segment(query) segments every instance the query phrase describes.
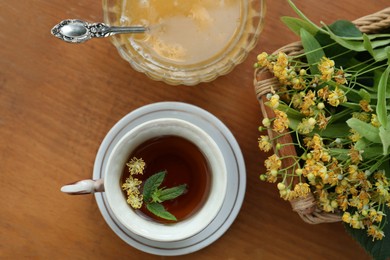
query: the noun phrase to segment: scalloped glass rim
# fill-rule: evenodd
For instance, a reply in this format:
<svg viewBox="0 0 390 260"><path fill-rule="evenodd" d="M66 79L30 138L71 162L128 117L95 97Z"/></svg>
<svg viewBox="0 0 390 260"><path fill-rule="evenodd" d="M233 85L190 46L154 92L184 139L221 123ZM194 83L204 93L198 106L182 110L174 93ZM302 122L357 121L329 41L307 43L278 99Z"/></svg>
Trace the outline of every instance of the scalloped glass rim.
<svg viewBox="0 0 390 260"><path fill-rule="evenodd" d="M135 50L128 50L120 41L118 36L111 36L111 41L117 49L120 55L124 60L128 61L132 68L139 72L144 73L151 79L164 82L171 85L195 85L204 82L209 82L220 76L228 74L236 66L245 60L249 52L255 48L264 24L264 19L266 8L265 0L241 0L247 2L248 9L246 13L246 22L240 24L242 34L231 43L226 52L208 64L201 67L189 68L175 68L174 66L164 67L159 66L154 63L147 60L140 55L138 56L134 55ZM123 0L102 0L103 6L104 22L109 25L117 26L111 17L115 16L118 9L118 3Z"/></svg>

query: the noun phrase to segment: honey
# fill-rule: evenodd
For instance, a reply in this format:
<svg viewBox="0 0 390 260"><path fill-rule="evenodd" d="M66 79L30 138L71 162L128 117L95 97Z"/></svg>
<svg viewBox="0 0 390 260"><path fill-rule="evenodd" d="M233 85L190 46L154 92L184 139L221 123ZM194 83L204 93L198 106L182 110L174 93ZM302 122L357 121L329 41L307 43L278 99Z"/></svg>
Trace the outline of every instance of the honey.
<svg viewBox="0 0 390 260"><path fill-rule="evenodd" d="M214 60L218 57L223 55L230 46L232 46L236 35L240 30L240 25L243 9L241 0L123 0L118 8L122 9L118 18L120 26L139 25L146 26L150 30L143 34L121 35L121 43L135 50L145 59L153 61L158 67L161 64L170 64L177 67L204 64L208 64L210 60Z"/></svg>

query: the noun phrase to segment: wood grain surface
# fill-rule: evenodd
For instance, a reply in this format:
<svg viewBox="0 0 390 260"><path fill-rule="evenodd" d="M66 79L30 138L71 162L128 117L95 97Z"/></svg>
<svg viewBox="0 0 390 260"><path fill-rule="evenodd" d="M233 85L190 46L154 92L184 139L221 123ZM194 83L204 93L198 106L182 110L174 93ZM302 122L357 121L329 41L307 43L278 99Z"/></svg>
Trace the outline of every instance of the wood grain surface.
<svg viewBox="0 0 390 260"><path fill-rule="evenodd" d="M369 259L368 255L345 233L342 223L311 225L304 223L285 201L281 200L274 185L260 182L259 175L263 170L264 157L257 148L258 126L262 120L259 105L255 97L253 85L253 65L259 52L264 51L270 52L288 43L299 39L280 22L280 16L295 15L285 0L268 0L264 30L256 47L243 63L237 66L232 72L209 83L204 83L193 87L173 86L150 80L143 74L132 70L126 61L122 60L109 39L94 40L78 45L64 43L51 35L50 30L56 23L67 18L78 18L90 21L102 21L101 1L85 0L30 0L26 1L0 1L0 58L0 248L0 259L160 259L165 257L150 255L132 248L115 235L103 219L93 196L68 196L60 192L61 185L77 180L91 177L96 153L102 140L111 127L121 118L133 110L147 104L163 101L179 101L193 104L209 111L225 123L235 136L242 150L246 164L248 182L245 199L239 215L228 231L214 243L198 252L177 258L196 259ZM354 19L381 10L389 5L389 0L300 0L295 3L313 21L330 23L338 19Z"/></svg>

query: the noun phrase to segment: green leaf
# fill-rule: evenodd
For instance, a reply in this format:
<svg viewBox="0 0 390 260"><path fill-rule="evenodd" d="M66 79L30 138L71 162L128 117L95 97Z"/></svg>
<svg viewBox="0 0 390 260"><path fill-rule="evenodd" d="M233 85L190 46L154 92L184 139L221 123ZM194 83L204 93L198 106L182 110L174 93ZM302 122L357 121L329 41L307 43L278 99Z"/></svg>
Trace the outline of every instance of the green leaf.
<svg viewBox="0 0 390 260"><path fill-rule="evenodd" d="M371 100L371 96L365 89L361 88L359 91L359 95L361 96L362 100L364 100L368 102L372 101Z"/></svg>
<svg viewBox="0 0 390 260"><path fill-rule="evenodd" d="M300 29L303 28L311 34L314 35L318 32L318 28L310 23L301 19L292 17L288 17L286 16L281 18L282 22L292 31L299 36L300 34Z"/></svg>
<svg viewBox="0 0 390 260"><path fill-rule="evenodd" d="M303 45L307 60L310 65L310 70L312 74L319 74L318 64L320 61L325 55L325 54L321 46L318 42L313 35L312 35L307 31L305 29L301 28L300 33L302 45Z"/></svg>
<svg viewBox="0 0 390 260"><path fill-rule="evenodd" d="M390 179L390 165L389 161L385 161L381 166L380 168L385 171L385 174L388 179Z"/></svg>
<svg viewBox="0 0 390 260"><path fill-rule="evenodd" d="M383 127L387 129L387 120L386 99L386 88L388 84L388 79L390 71L390 64L381 76L378 86L377 101L376 113L377 113L378 120Z"/></svg>
<svg viewBox="0 0 390 260"><path fill-rule="evenodd" d="M355 111L349 108L347 108L332 115L328 123L329 126L330 122L332 124L337 121L340 120L342 120L342 122L345 123L346 119L350 118L350 115ZM342 125L346 126L344 124Z"/></svg>
<svg viewBox="0 0 390 260"><path fill-rule="evenodd" d="M382 125L379 129L379 135L382 142L383 148L383 155L388 155L388 149L390 145L390 129L384 128Z"/></svg>
<svg viewBox="0 0 390 260"><path fill-rule="evenodd" d="M356 118L352 118L348 120L347 121L348 126L357 132L363 137L372 142L377 143L381 143L381 140L379 136L379 129L368 123L366 123Z"/></svg>
<svg viewBox="0 0 390 260"><path fill-rule="evenodd" d="M363 34L363 44L367 51L374 57L374 54L373 47L370 40L367 35L368 34Z"/></svg>
<svg viewBox="0 0 390 260"><path fill-rule="evenodd" d="M386 59L387 57L387 45L389 45L390 43L390 39L380 40L378 40L373 42L369 39L368 35L364 34L363 37L363 44L366 49L376 61L381 61ZM385 47L376 49L374 48L380 47L382 46L386 46Z"/></svg>
<svg viewBox="0 0 390 260"><path fill-rule="evenodd" d="M346 123L345 122L343 123L333 123L326 128L322 130L317 130L316 128L313 132L313 133L317 133L321 135L323 137L327 137L334 138L335 136L340 137L345 137L349 134L347 130L346 132L345 129L348 127Z"/></svg>
<svg viewBox="0 0 390 260"><path fill-rule="evenodd" d="M352 110L352 109L355 110L360 110L361 108L359 104L351 102L344 102L340 104L342 106L348 108Z"/></svg>
<svg viewBox="0 0 390 260"><path fill-rule="evenodd" d="M156 203L150 203L146 204L146 206L149 211L155 215L161 218L169 220L177 221L176 217L167 211L162 204Z"/></svg>
<svg viewBox="0 0 390 260"><path fill-rule="evenodd" d="M277 109L284 112L288 115L289 118L292 117L299 119L302 119L303 117L303 115L298 111L286 105L281 103L278 107Z"/></svg>
<svg viewBox="0 0 390 260"><path fill-rule="evenodd" d="M362 156L363 158L363 160L365 160L377 157L383 155L383 148L382 144L375 144L368 147L364 148Z"/></svg>
<svg viewBox="0 0 390 260"><path fill-rule="evenodd" d="M340 37L352 37L356 38L357 37L361 37L362 35L361 31L350 21L346 20L338 20L330 25L329 24L329 29L336 35Z"/></svg>
<svg viewBox="0 0 390 260"><path fill-rule="evenodd" d="M334 60L337 67L349 67L351 59L356 56L356 52L350 50L342 46L337 43L327 34L320 32L315 35L315 37L322 47L323 46L327 46L323 48L323 49L325 53L326 57L332 57L332 60Z"/></svg>
<svg viewBox="0 0 390 260"><path fill-rule="evenodd" d="M167 200L171 200L176 198L183 194L186 190L187 185L185 184L170 188L160 190L159 196L158 197L161 203L162 202Z"/></svg>
<svg viewBox="0 0 390 260"><path fill-rule="evenodd" d="M390 65L390 46L389 46L385 48L385 50L387 57L387 64Z"/></svg>
<svg viewBox="0 0 390 260"><path fill-rule="evenodd" d="M298 118L289 117L289 128L290 128L295 131L296 131L298 126L301 121L302 120L296 119Z"/></svg>
<svg viewBox="0 0 390 260"><path fill-rule="evenodd" d="M350 159L350 154L349 156L350 151L349 149L337 148L332 148L330 149L329 150L329 154L333 157L334 157L340 161L344 161Z"/></svg>
<svg viewBox="0 0 390 260"><path fill-rule="evenodd" d="M363 138L361 138L355 143L354 148L359 151L363 151L365 149L368 144L368 143L367 139Z"/></svg>
<svg viewBox="0 0 390 260"><path fill-rule="evenodd" d="M288 0L289 5L290 5L297 15L299 16L305 21L313 27L317 29L319 31L323 31L324 33L324 30L318 26L306 17L296 6L291 0Z"/></svg>
<svg viewBox="0 0 390 260"><path fill-rule="evenodd" d="M385 236L382 240L378 240L372 241L372 237L367 236L367 231L360 229L355 229L351 228L348 224L344 224L345 227L348 233L376 260L387 260L390 256L390 225L388 222L383 229ZM389 207L385 206L384 212L386 216L390 216L390 211Z"/></svg>
<svg viewBox="0 0 390 260"><path fill-rule="evenodd" d="M381 78L384 71L383 69L377 69L373 71L373 88L376 93L378 90L379 83ZM388 82L389 86L387 87L386 88L386 94L389 95L390 93L390 82Z"/></svg>
<svg viewBox="0 0 390 260"><path fill-rule="evenodd" d="M153 175L146 180L144 184L143 191L144 202L148 202L151 200L152 196L152 194L156 191L163 181L165 177L166 173L166 171L162 171Z"/></svg>
<svg viewBox="0 0 390 260"><path fill-rule="evenodd" d="M339 36L332 32L332 31L328 26L324 24L324 27L332 39L339 44L344 47L348 49L360 52L365 51L366 51L365 47L364 46L363 41L357 41L344 39L344 38Z"/></svg>
<svg viewBox="0 0 390 260"><path fill-rule="evenodd" d="M336 87L342 90L346 93L347 97L347 100L351 101L355 101L358 104L361 99L361 98L358 91L352 88L346 87L348 86L338 84L334 81L328 81L327 84L335 89ZM341 103L342 106L345 103Z"/></svg>
<svg viewBox="0 0 390 260"><path fill-rule="evenodd" d="M375 40L383 38L389 38L390 36L390 34L386 34L383 33L379 34L370 34L366 36L371 40ZM347 37L349 36L344 36L341 38L348 40L352 40L361 41L363 40L363 36L358 36L360 37L355 36Z"/></svg>

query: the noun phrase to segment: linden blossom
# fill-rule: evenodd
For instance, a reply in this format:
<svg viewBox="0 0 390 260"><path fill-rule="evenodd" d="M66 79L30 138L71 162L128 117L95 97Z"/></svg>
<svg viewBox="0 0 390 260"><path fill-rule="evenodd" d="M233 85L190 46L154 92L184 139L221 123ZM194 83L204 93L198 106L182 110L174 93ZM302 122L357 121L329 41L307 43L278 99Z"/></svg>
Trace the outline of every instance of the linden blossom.
<svg viewBox="0 0 390 260"><path fill-rule="evenodd" d="M390 147L390 98L389 91L390 63L386 48L378 48L373 53L371 45L390 44L390 34L379 34L369 39L367 35L363 35L351 22L339 21L333 26L317 27L311 22L290 2L302 19L293 18L284 20L289 28L300 35L304 52L295 56L290 56L283 52L272 54L262 53L257 56L256 68L264 68L271 72L281 85L278 89L271 89L265 104L273 110L275 118L264 118L258 131L272 130L276 136L259 135L258 142L259 149L264 152L269 152L274 145L274 153L264 161L266 172L260 175L261 180L276 183L281 197L287 201L305 197L312 192L316 199L320 210L339 214L347 225L355 229L365 229L366 234L374 240L381 240L389 230L386 213L390 206L390 167L389 163ZM294 146L299 154L282 156L280 150L284 146ZM278 138L291 133L295 143L278 143ZM285 159L293 162L287 166L283 163ZM350 32L356 34L352 42Z"/></svg>
<svg viewBox="0 0 390 260"><path fill-rule="evenodd" d="M186 190L186 184L185 184L170 188L159 188L165 177L166 172L164 171L159 172L151 176L144 182L143 188L143 192L141 195L140 189L142 181L133 177L133 175L142 174L146 165L142 158L139 159L134 157L125 165L129 168L130 175L122 185L122 189L127 192L127 202L133 209L140 209L144 203L145 203L148 210L155 215L161 218L174 221L177 221L176 217L167 211L161 203L165 201L174 199L182 195Z"/></svg>

